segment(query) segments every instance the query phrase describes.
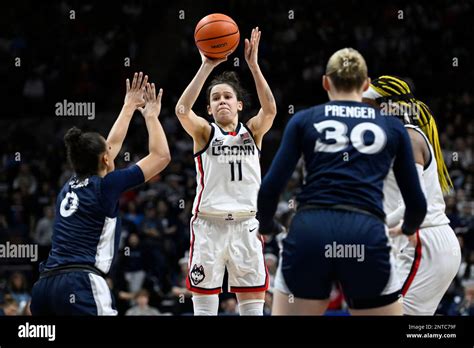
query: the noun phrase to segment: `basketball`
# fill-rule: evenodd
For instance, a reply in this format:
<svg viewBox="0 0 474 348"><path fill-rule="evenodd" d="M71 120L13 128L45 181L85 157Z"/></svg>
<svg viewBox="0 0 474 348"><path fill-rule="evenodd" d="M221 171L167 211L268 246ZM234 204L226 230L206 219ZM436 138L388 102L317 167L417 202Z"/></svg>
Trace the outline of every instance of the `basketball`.
<svg viewBox="0 0 474 348"><path fill-rule="evenodd" d="M195 42L199 50L202 51L205 56L212 59L221 59L232 53L237 47L239 43L240 35L238 27L234 20L226 15L217 13L215 14L211 14L201 19L197 25L194 34Z"/></svg>

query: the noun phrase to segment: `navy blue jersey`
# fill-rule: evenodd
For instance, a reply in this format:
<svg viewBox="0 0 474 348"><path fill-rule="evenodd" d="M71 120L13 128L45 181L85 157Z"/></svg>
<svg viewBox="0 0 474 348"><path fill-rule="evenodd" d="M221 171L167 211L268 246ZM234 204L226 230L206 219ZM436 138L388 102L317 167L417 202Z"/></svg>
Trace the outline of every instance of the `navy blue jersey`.
<svg viewBox="0 0 474 348"><path fill-rule="evenodd" d="M279 192L285 187L299 159L303 155L305 166L305 179L301 192L297 197L298 205L344 205L356 207L372 212L376 215L384 217L383 204L383 182L393 162L396 178L407 206L404 226L412 234L418 227L418 213L422 213L425 202L418 178L409 137L401 122L394 117L381 116L380 112L367 104L353 101L333 101L298 112L293 116L286 127L280 147L261 186L258 208L260 218L267 226L275 211Z"/></svg>
<svg viewBox="0 0 474 348"><path fill-rule="evenodd" d="M52 248L48 258L40 267L40 271L48 270L56 267L77 264L93 266L106 274L109 270L118 247L120 232L120 222L118 216L118 203L121 193L144 182L144 177L142 171L136 164L126 169L118 170L112 172L103 177L95 175L80 180L74 176L63 187L57 198L56 211L52 242Z"/></svg>

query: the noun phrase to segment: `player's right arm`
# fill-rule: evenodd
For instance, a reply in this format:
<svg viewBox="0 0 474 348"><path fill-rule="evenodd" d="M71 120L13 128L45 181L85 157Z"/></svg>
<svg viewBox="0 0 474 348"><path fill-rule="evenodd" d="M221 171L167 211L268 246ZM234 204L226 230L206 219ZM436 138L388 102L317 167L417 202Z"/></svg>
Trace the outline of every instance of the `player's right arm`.
<svg viewBox="0 0 474 348"><path fill-rule="evenodd" d="M228 58L212 60L206 57L200 52L202 60L202 63L198 71L193 79L181 96L175 108L175 112L181 124L185 130L193 139L195 143L195 147L202 148L206 145L210 135L211 127L205 119L196 115L192 109L203 87L205 82L215 67Z"/></svg>

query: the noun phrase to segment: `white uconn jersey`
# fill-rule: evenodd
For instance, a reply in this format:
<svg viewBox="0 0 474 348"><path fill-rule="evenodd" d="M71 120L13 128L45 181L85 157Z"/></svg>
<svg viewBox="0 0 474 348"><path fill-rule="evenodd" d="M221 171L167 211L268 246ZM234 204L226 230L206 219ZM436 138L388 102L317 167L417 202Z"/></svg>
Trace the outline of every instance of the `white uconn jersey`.
<svg viewBox="0 0 474 348"><path fill-rule="evenodd" d="M257 195L261 183L260 152L250 131L244 124L239 122L235 132L224 132L216 123L211 123L212 130L209 141L205 148L195 155L197 178L197 189L193 209L193 214L225 215L229 214L256 215Z"/></svg>
<svg viewBox="0 0 474 348"><path fill-rule="evenodd" d="M427 165L424 166L423 177L423 181L427 203L427 212L425 218L420 227L423 228L444 225L449 223L449 220L445 214L445 204L438 176L437 168L437 164L433 149L426 136L418 127L411 125L405 125L405 127L413 129L422 135L428 145L430 153L430 159ZM387 215L393 212L404 202L400 192L392 168L384 181L384 210Z"/></svg>

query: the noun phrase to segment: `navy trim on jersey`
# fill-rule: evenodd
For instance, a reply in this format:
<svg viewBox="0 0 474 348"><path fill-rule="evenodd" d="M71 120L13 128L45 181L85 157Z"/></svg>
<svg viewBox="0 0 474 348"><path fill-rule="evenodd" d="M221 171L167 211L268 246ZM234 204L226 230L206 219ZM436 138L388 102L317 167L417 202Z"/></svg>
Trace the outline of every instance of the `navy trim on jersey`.
<svg viewBox="0 0 474 348"><path fill-rule="evenodd" d="M255 142L255 138L252 132L249 127L245 124L243 124L244 128L248 131L254 142L256 147L259 152L259 154L261 154L261 150L258 146L256 140Z"/></svg>
<svg viewBox="0 0 474 348"><path fill-rule="evenodd" d="M198 165L198 169L201 175L201 191L199 192L198 201L194 214L197 216L198 211L199 213L199 208L201 201L203 192L205 187L204 182L204 169L202 163L202 156L197 156Z"/></svg>
<svg viewBox="0 0 474 348"><path fill-rule="evenodd" d="M231 132L224 131L217 123L214 123L219 129L223 135L229 135L229 133L233 133L238 134L238 133L240 130L241 126L241 122L239 122L235 131Z"/></svg>
<svg viewBox="0 0 474 348"><path fill-rule="evenodd" d="M204 148L193 155L194 157L198 157L199 156L207 150L213 138L215 132L215 128L213 127L211 123L209 123L209 124L211 128L211 132L208 140Z"/></svg>

